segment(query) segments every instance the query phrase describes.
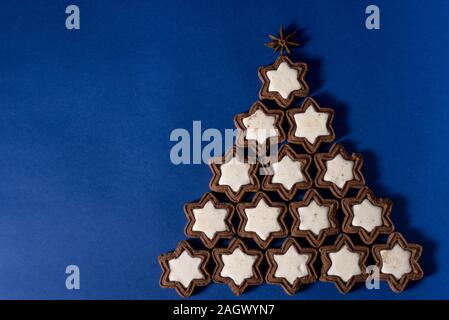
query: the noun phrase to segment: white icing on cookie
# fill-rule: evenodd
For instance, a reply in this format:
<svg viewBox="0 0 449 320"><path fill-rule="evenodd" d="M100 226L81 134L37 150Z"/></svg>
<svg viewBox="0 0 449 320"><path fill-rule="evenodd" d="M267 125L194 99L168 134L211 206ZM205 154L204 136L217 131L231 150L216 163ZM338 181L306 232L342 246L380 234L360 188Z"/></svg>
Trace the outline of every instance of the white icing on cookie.
<svg viewBox="0 0 449 320"><path fill-rule="evenodd" d="M262 110L258 109L251 115L246 118L242 119L243 124L246 128L246 132L245 135L247 140L256 140L259 144L263 144L269 138L278 136L278 131L275 126L275 117L273 116L266 115Z"/></svg>
<svg viewBox="0 0 449 320"><path fill-rule="evenodd" d="M337 187L341 189L344 187L345 183L354 179L353 171L354 163L352 160L345 160L341 154L337 154L337 156L330 160L326 161L326 172L324 176L324 181L333 182Z"/></svg>
<svg viewBox="0 0 449 320"><path fill-rule="evenodd" d="M297 78L298 76L298 70L291 68L288 63L282 62L279 66L277 70L271 70L266 72L267 76L270 81L268 91L275 91L279 93L283 97L281 98L287 99L290 93L301 88L301 85Z"/></svg>
<svg viewBox="0 0 449 320"><path fill-rule="evenodd" d="M307 262L310 254L299 254L294 246L290 246L290 247L285 254L276 254L272 256L277 264L277 268L275 272L275 277L281 278L285 278L289 283L293 285L294 281L298 278L304 277L308 275Z"/></svg>
<svg viewBox="0 0 449 320"><path fill-rule="evenodd" d="M192 210L194 215L195 221L192 227L192 231L197 231L204 232L206 236L211 240L217 232L224 231L228 230L225 220L227 213L227 209L221 209L215 208L213 202L209 200L204 206L203 208L197 208Z"/></svg>
<svg viewBox="0 0 449 320"><path fill-rule="evenodd" d="M170 271L168 276L169 281L173 281L180 282L186 289L193 279L203 279L204 277L200 269L202 259L198 257L191 257L185 249L179 257L168 261Z"/></svg>
<svg viewBox="0 0 449 320"><path fill-rule="evenodd" d="M222 255L222 259L224 266L220 274L223 277L230 277L234 281L237 286L241 285L244 280L253 276L253 272L252 268L254 263L256 260L256 256L250 255L242 252L240 248L236 248L232 254L226 255Z"/></svg>
<svg viewBox="0 0 449 320"><path fill-rule="evenodd" d="M329 253L329 257L332 263L330 268L327 273L328 275L332 275L340 277L343 281L347 282L351 277L361 274L362 272L359 265L359 260L360 256L359 253L351 252L348 248L346 244L337 252Z"/></svg>
<svg viewBox="0 0 449 320"><path fill-rule="evenodd" d="M250 184L250 177L249 172L250 168L250 164L245 163L240 161L237 157L234 157L228 161L220 166L221 174L218 184L221 185L228 185L235 193L239 190L241 186L245 185Z"/></svg>
<svg viewBox="0 0 449 320"><path fill-rule="evenodd" d="M330 223L328 217L329 207L325 206L321 206L316 203L313 199L308 206L298 208L298 211L300 218L299 230L308 230L312 231L315 235L319 235L320 231L330 227Z"/></svg>
<svg viewBox="0 0 449 320"><path fill-rule="evenodd" d="M301 162L292 160L289 156L284 156L281 161L270 164L273 171L272 183L281 183L288 191L292 188L295 183L304 181L304 177L301 170L302 164Z"/></svg>
<svg viewBox="0 0 449 320"><path fill-rule="evenodd" d="M296 123L295 137L305 138L312 144L314 144L317 138L320 136L330 135L327 125L329 114L324 112L317 112L311 103L304 112L294 114L294 118Z"/></svg>
<svg viewBox="0 0 449 320"><path fill-rule="evenodd" d="M410 262L411 252L402 248L399 244L395 244L392 250L381 250L380 253L382 260L383 264L381 270L382 273L388 274L392 274L398 280L405 274L412 272L412 268Z"/></svg>
<svg viewBox="0 0 449 320"><path fill-rule="evenodd" d="M261 199L255 208L250 208L244 209L247 217L247 222L245 227L245 231L251 232L255 232L262 240L266 240L272 232L280 231L281 227L277 219L280 213L280 208L274 207L269 206L264 199Z"/></svg>
<svg viewBox="0 0 449 320"><path fill-rule="evenodd" d="M353 226L358 226L363 228L370 233L375 227L383 225L382 218L382 208L379 207L372 204L368 199L364 199L362 203L353 206L352 208L354 216L352 223Z"/></svg>

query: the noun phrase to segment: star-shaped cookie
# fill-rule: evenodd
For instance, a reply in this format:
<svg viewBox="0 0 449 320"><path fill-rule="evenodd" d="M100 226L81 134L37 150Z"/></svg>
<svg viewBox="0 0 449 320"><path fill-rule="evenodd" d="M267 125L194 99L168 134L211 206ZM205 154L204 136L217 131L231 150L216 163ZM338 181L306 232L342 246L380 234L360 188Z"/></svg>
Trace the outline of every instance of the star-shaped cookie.
<svg viewBox="0 0 449 320"><path fill-rule="evenodd" d="M245 158L243 149L233 145L224 156L214 158L210 160L210 165L213 175L210 184L210 190L217 192L224 192L232 202L238 202L246 192L253 192L259 189L260 185L256 175L258 167L258 163L252 164Z"/></svg>
<svg viewBox="0 0 449 320"><path fill-rule="evenodd" d="M306 193L302 201L289 203L290 212L293 218L293 222L291 230L293 236L298 237L305 237L312 246L316 247L320 247L327 236L339 233L338 221L336 218L336 213L339 205L338 201L329 199L323 199L317 191L313 189L309 189Z"/></svg>
<svg viewBox="0 0 449 320"><path fill-rule="evenodd" d="M373 255L380 272L380 278L387 281L391 289L395 292L402 292L410 281L420 280L423 276L423 272L418 262L422 252L422 248L420 245L407 243L401 234L397 232L390 235L386 244L380 244L374 245L372 249Z"/></svg>
<svg viewBox="0 0 449 320"><path fill-rule="evenodd" d="M205 286L209 284L212 279L206 269L207 264L210 256L209 252L204 250L195 250L185 241L181 241L178 245L174 252L163 254L158 257L158 260L163 270L163 273L160 280L161 287L170 288L175 288L178 293L179 294L184 297L190 296L194 290L196 286Z"/></svg>
<svg viewBox="0 0 449 320"><path fill-rule="evenodd" d="M185 229L185 235L192 237L199 237L207 248L213 248L219 239L229 239L233 237L234 231L231 220L234 212L234 207L232 204L224 203L220 203L216 197L211 193L205 193L198 203L189 203L184 206L184 210L188 219L188 223Z"/></svg>
<svg viewBox="0 0 449 320"><path fill-rule="evenodd" d="M307 248L303 248L292 238L290 238L285 241L280 249L268 249L265 254L269 265L266 277L266 282L270 284L280 284L286 292L291 295L295 294L300 288L302 284L308 284L314 282L317 277L313 264L317 256L317 252L315 249Z"/></svg>
<svg viewBox="0 0 449 320"><path fill-rule="evenodd" d="M370 250L364 246L355 246L347 235L341 233L334 245L322 247L320 248L321 258L323 264L321 272L320 280L326 282L334 282L340 292L344 294L350 291L353 286L356 282L364 282L367 277L366 266L365 264Z"/></svg>
<svg viewBox="0 0 449 320"><path fill-rule="evenodd" d="M304 63L293 63L290 59L285 56L280 56L273 65L259 68L259 77L262 82L262 87L259 94L260 99L266 99L275 100L278 105L285 108L289 106L293 101L295 97L303 97L307 96L309 89L304 79L305 74L307 71L307 65Z"/></svg>
<svg viewBox="0 0 449 320"><path fill-rule="evenodd" d="M314 158L316 166L318 170L315 182L316 186L320 188L327 188L338 198L343 198L351 187L354 188L360 188L365 185L365 181L361 169L363 162L363 158L360 154L352 153L350 156L341 144L334 144L328 153L322 153L316 154Z"/></svg>
<svg viewBox="0 0 449 320"><path fill-rule="evenodd" d="M248 203L239 203L237 206L237 211L240 217L240 223L237 231L240 237L251 238L264 250L274 238L282 238L288 236L288 230L284 222L284 218L286 214L287 210L286 204L277 202L272 202L264 192L257 192L252 201Z"/></svg>
<svg viewBox="0 0 449 320"><path fill-rule="evenodd" d="M241 113L235 116L234 122L237 128L239 129L237 139L237 144L240 146L252 146L254 150L259 145L264 146L268 140L269 145L282 143L285 139L285 134L281 126L284 115L284 112L280 110L270 110L260 102L257 102L253 104L248 113Z"/></svg>
<svg viewBox="0 0 449 320"><path fill-rule="evenodd" d="M358 193L356 198L346 198L342 200L342 208L345 216L342 228L345 233L358 233L363 242L367 244L371 244L375 241L379 234L389 234L394 231L394 226L390 218L390 214L392 207L392 203L390 200L381 198L376 198L373 192L367 187L363 187Z"/></svg>
<svg viewBox="0 0 449 320"><path fill-rule="evenodd" d="M334 131L331 125L334 115L334 110L327 108L321 108L315 100L307 97L299 108L291 109L287 111L287 116L290 126L287 139L290 143L301 144L308 153L315 153L319 147L323 142L328 143L334 141L335 137Z"/></svg>
<svg viewBox="0 0 449 320"><path fill-rule="evenodd" d="M263 257L263 253L258 250L249 250L243 242L236 237L228 246L227 248L217 248L213 249L213 256L216 266L213 276L215 282L227 284L235 295L241 295L249 285L258 285L262 283L263 279L260 272L259 267Z"/></svg>
<svg viewBox="0 0 449 320"><path fill-rule="evenodd" d="M313 182L308 172L311 161L311 157L309 155L301 154L297 154L289 145L285 144L281 148L278 153L276 159L271 159L269 166L269 170L263 179L262 186L264 190L271 191L277 191L280 196L285 200L291 200L296 194L298 190L302 190L310 188Z"/></svg>

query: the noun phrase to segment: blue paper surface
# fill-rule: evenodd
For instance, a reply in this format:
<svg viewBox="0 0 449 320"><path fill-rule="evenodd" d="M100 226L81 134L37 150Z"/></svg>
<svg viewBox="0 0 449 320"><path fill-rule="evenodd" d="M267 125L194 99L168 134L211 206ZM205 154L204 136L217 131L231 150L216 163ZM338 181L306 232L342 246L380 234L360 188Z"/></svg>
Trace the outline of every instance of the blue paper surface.
<svg viewBox="0 0 449 320"><path fill-rule="evenodd" d="M449 258L448 167L449 111L448 78L449 34L448 29L449 3L445 1L286 1L137 1L97 0L93 1L1 1L0 9L0 298L56 299L178 299L176 291L159 288L160 267L157 262L158 254L172 250L184 237L184 203L198 199L209 190L210 170L206 165L173 165L170 161L170 133L177 128L191 129L193 120L201 120L202 128L233 129L233 115L247 110L257 100L260 86L256 68L273 63L276 56L265 45L268 33L276 33L280 24L299 28L303 45L294 56L309 65L307 80L313 97L323 106L333 107L336 113L334 124L338 140L351 152L360 152L365 156L364 172L368 185L380 196L391 198L394 202L392 217L397 229L411 242L423 244L424 252L421 262L426 275L422 281L413 284L402 294L393 294L384 282L380 290L358 289L345 296L340 295L333 284L316 282L291 298L278 286L264 285L248 291L242 299L449 299ZM227 286L212 284L191 297L201 299L235 298ZM365 29L365 7L370 4L377 4L381 11L381 30ZM77 4L81 11L81 30L66 30L65 6ZM67 290L65 268L72 263L80 267L81 290Z"/></svg>

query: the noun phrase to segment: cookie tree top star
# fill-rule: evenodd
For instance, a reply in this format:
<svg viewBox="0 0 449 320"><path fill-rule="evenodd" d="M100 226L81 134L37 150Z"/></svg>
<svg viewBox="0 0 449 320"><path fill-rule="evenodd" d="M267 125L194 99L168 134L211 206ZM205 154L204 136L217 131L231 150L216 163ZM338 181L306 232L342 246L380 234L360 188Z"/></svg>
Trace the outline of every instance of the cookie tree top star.
<svg viewBox="0 0 449 320"><path fill-rule="evenodd" d="M317 281L333 282L341 293L348 293L356 283L363 282L371 275L366 268L370 261L375 261L380 279L386 281L394 292L402 292L410 281L418 280L424 275L418 262L422 251L421 246L408 242L396 231L391 217L392 201L378 197L366 184L363 172L363 155L356 153L349 153L341 143L335 143L336 136L333 127L334 111L308 96L309 89L304 78L308 68L305 63L291 61L286 55L299 44L293 41L294 33L286 34L282 26L277 36L270 35L271 42L266 45L280 55L272 65L259 67L259 76L262 82L259 98L246 112L238 113L233 120L238 131L235 144L223 155L211 159L212 178L209 186L212 192L207 192L200 200L184 205L187 221L185 232L188 237L199 238L208 251L191 246L183 240L175 251L158 257L163 270L160 283L163 287L176 289L181 296L188 297L196 287L208 285L211 281L227 284L235 295L240 295L249 287L264 283L280 285L288 294L295 294L302 286ZM316 270L315 259L320 259L321 270ZM281 248L275 243L282 239L283 243ZM382 235L389 236L387 241L380 239ZM266 100L275 101L269 105Z"/></svg>
<svg viewBox="0 0 449 320"><path fill-rule="evenodd" d="M286 52L290 54L290 48L299 46L299 43L293 42L292 39L295 33L291 33L284 37L285 32L282 25L278 36L269 35L272 41L266 44L268 47L273 48L275 52L279 51L280 55L273 65L259 68L259 76L263 84L259 96L262 99L266 99L275 100L278 105L285 108L289 106L293 101L295 97L303 97L307 96L309 89L304 79L305 74L307 71L307 65L304 63L294 63L283 54Z"/></svg>
<svg viewBox="0 0 449 320"><path fill-rule="evenodd" d="M265 45L275 50L273 51L275 52L280 51L280 56L283 56L284 52L284 49L289 55L291 52L289 47L296 47L300 45L301 44L293 41L292 40L295 35L296 35L296 31L292 32L287 35L285 35L285 31L283 26L281 24L278 36L274 36L270 34L269 36L272 41L268 43Z"/></svg>

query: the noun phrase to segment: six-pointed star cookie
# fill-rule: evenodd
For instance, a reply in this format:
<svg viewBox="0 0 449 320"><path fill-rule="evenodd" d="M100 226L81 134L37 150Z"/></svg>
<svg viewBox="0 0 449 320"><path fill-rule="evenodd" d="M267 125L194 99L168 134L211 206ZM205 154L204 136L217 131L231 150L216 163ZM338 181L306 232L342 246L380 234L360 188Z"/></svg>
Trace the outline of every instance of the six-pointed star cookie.
<svg viewBox="0 0 449 320"><path fill-rule="evenodd" d="M364 246L355 246L347 235L341 234L337 239L335 244L331 246L321 247L320 250L322 263L323 263L320 280L326 282L334 282L341 293L345 294L350 291L353 286L356 282L363 282L366 280L367 276L365 263L369 253L369 249Z"/></svg>
<svg viewBox="0 0 449 320"><path fill-rule="evenodd" d="M237 115L234 120L236 126L239 130L237 140L237 144L241 146L246 146L251 145L254 149L257 145L265 145L268 139L271 144L277 144L282 143L285 139L285 135L281 126L284 115L283 111L279 110L270 110L260 102L257 102L253 104L248 113L242 113Z"/></svg>
<svg viewBox="0 0 449 320"><path fill-rule="evenodd" d="M387 281L391 289L395 292L400 292L404 290L410 280L420 280L423 276L423 272L418 262L422 252L422 248L420 245L407 243L401 234L396 232L390 235L386 244L382 244L374 245L372 250L375 261L380 271L380 278Z"/></svg>
<svg viewBox="0 0 449 320"><path fill-rule="evenodd" d="M214 281L217 282L228 284L234 294L239 295L244 292L248 285L258 285L262 283L263 279L260 273L259 266L262 260L263 254L258 250L249 250L241 240L236 238L229 244L227 248L217 248L213 249L213 256L216 266L213 276Z"/></svg>
<svg viewBox="0 0 449 320"><path fill-rule="evenodd" d="M210 185L211 190L218 192L223 192L234 202L238 202L246 192L257 191L260 187L259 182L256 176L258 165L257 163L253 164L248 163L248 160L244 157L242 149L241 149L234 146L229 149L225 156L212 159L211 158L210 165L213 175Z"/></svg>
<svg viewBox="0 0 449 320"><path fill-rule="evenodd" d="M248 203L240 203L236 206L240 217L240 222L238 230L238 234L242 237L251 238L263 249L267 247L274 238L282 238L288 236L288 229L283 221L288 207L284 203L272 202L264 192L258 192L254 197L252 201Z"/></svg>
<svg viewBox="0 0 449 320"><path fill-rule="evenodd" d="M310 188L306 193L302 201L296 202L292 202L290 205L290 212L293 218L293 222L291 230L293 236L298 237L305 237L313 247L320 247L327 236L335 234L339 232L338 222L336 218L336 214L339 204L337 200L323 199L316 190Z"/></svg>
<svg viewBox="0 0 449 320"><path fill-rule="evenodd" d="M231 221L234 211L234 207L232 204L220 203L216 197L211 193L207 193L196 203L189 203L184 206L184 208L188 221L185 231L186 235L192 237L200 237L200 238L206 247L210 248L214 247L220 238L229 239L233 237L234 233L233 227Z"/></svg>
<svg viewBox="0 0 449 320"><path fill-rule="evenodd" d="M392 208L392 204L390 200L381 198L376 198L373 192L368 187L364 187L359 192L356 198L347 198L342 200L342 207L345 214L343 225L343 230L347 233L358 233L364 243L369 244L373 243L379 234L390 234L395 229L390 218L390 213Z"/></svg>
<svg viewBox="0 0 449 320"><path fill-rule="evenodd" d="M273 65L259 68L259 77L263 84L259 94L260 99L269 99L274 100L282 107L288 107L293 101L295 97L303 97L307 96L309 89L304 79L305 74L307 71L307 65L304 63L294 63L288 58L284 56L280 56Z"/></svg>
<svg viewBox="0 0 449 320"><path fill-rule="evenodd" d="M274 284L280 284L287 293L291 295L295 294L300 288L301 285L311 283L315 281L317 277L313 265L317 255L317 251L315 249L307 248L303 248L292 238L285 241L280 249L268 249L266 252L266 256L269 266L266 278L267 283Z"/></svg>
<svg viewBox="0 0 449 320"><path fill-rule="evenodd" d="M206 266L210 255L208 251L202 250L195 250L185 241L181 241L174 252L163 254L158 257L158 260L163 270L163 273L160 280L161 287L174 288L181 296L186 297L190 296L194 290L196 286L205 286L209 284L211 279L210 276L206 270Z"/></svg>
<svg viewBox="0 0 449 320"><path fill-rule="evenodd" d="M322 142L331 143L335 138L335 134L331 125L334 115L334 110L327 108L321 108L315 100L311 98L307 98L299 108L291 109L287 111L287 117L290 125L290 129L288 133L288 142L301 144L308 153L315 153L321 144Z"/></svg>
<svg viewBox="0 0 449 320"><path fill-rule="evenodd" d="M363 161L363 157L359 154L354 153L349 155L341 144L334 144L328 153L315 154L315 162L318 172L315 181L317 187L330 189L334 196L338 198L343 198L351 187L356 188L360 188L364 186L365 182L361 169Z"/></svg>
<svg viewBox="0 0 449 320"><path fill-rule="evenodd" d="M288 145L283 145L279 151L278 156L270 162L269 172L265 176L262 183L263 188L268 191L277 191L284 200L289 200L293 198L298 190L302 190L310 188L313 182L308 172L308 169L311 162L311 157L303 154L298 154Z"/></svg>

